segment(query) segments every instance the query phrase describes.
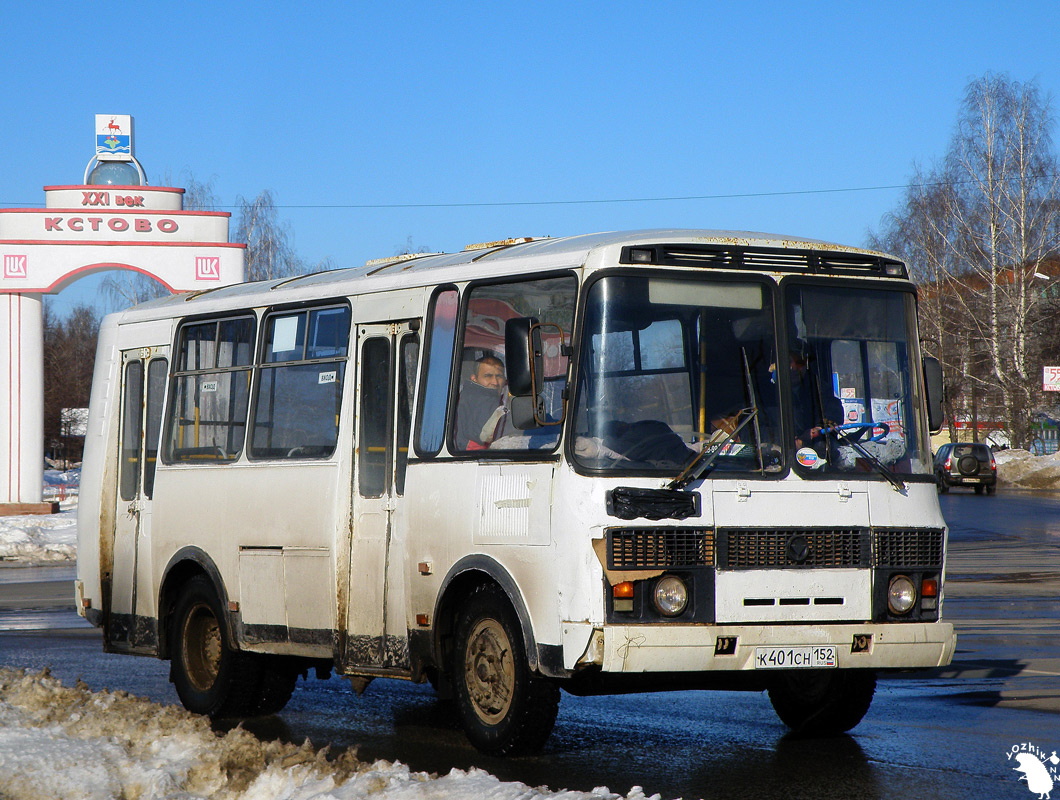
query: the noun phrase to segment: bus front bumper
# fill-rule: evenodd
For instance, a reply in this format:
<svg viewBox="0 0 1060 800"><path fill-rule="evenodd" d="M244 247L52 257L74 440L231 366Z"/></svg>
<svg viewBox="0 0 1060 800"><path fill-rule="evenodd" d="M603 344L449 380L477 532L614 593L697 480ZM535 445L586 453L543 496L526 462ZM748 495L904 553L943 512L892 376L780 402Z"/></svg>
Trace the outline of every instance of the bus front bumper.
<svg viewBox="0 0 1060 800"><path fill-rule="evenodd" d="M877 624L680 626L667 625L604 626L600 666L605 673L750 671L791 667L824 667L882 669L914 669L944 666L950 663L956 647L956 635L950 622Z"/></svg>

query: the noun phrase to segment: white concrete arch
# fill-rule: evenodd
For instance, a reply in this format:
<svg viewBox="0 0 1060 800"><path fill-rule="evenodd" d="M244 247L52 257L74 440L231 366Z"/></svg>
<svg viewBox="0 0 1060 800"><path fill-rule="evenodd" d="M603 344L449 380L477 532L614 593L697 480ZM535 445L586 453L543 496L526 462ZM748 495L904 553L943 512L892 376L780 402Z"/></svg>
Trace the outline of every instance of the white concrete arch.
<svg viewBox="0 0 1060 800"><path fill-rule="evenodd" d="M43 366L42 299L45 294L54 294L81 277L105 270L130 270L150 276L172 292L200 290L244 281L244 245L228 242L230 213L182 210L183 189L170 187L125 186L45 186L46 207L37 209L0 209L0 383L7 389L0 392L0 514L50 510L41 502L43 474Z"/></svg>
<svg viewBox="0 0 1060 800"><path fill-rule="evenodd" d="M102 272L117 271L135 272L155 280L171 293L179 291L168 283L165 276L157 274L147 266L141 266L113 261L104 261L98 263L85 265L73 270L50 286L43 294L58 294L79 280Z"/></svg>

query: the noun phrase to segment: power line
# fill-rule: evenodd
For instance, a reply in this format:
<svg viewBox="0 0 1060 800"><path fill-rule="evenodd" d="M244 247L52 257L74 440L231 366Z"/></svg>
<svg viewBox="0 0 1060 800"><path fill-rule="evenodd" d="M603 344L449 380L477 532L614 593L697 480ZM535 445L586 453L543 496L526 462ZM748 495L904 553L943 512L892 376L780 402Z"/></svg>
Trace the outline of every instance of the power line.
<svg viewBox="0 0 1060 800"><path fill-rule="evenodd" d="M892 190L909 188L910 184L819 189L675 196L558 200L470 202L407 203L293 204L276 204L277 209L344 209L365 210L450 208L514 207L590 205L636 203L675 202L733 199L742 199L848 193ZM0 204L34 207L33 203L18 201L0 201ZM221 209L235 209L241 206L233 204L216 206Z"/></svg>

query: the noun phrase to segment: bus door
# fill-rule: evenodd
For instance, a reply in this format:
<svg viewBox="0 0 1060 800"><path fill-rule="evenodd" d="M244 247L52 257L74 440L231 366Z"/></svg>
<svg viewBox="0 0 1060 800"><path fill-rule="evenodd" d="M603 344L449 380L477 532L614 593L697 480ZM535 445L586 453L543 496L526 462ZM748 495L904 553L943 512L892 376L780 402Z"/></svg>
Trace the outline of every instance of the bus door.
<svg viewBox="0 0 1060 800"><path fill-rule="evenodd" d="M105 630L108 643L118 649L152 648L156 643L156 630L148 630L147 621L154 618L151 590L150 547L151 511L163 402L168 373L168 345L127 351L122 354L122 382L118 477L112 557L112 572L110 601Z"/></svg>
<svg viewBox="0 0 1060 800"><path fill-rule="evenodd" d="M412 399L419 353L418 320L357 326L357 415L347 618L345 664L400 669L408 667L404 577L405 510L402 500L411 429Z"/></svg>

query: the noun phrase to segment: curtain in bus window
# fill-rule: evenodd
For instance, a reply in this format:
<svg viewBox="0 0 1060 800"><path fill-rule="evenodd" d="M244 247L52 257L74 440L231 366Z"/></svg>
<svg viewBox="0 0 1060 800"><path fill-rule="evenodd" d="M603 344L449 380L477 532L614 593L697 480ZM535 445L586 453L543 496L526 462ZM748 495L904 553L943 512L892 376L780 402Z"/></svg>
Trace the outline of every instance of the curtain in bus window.
<svg viewBox="0 0 1060 800"><path fill-rule="evenodd" d="M572 275L545 279L476 286L470 291L462 340L460 382L454 437L455 448L463 451L552 449L559 440L559 426L545 426L520 430L509 424L508 415L510 402L505 379L505 325L509 319L531 317L544 325L541 330L544 355L543 398L549 421L561 420L568 362L566 347L570 340L577 282Z"/></svg>
<svg viewBox="0 0 1060 800"><path fill-rule="evenodd" d="M440 452L444 438L444 431L455 337L458 302L458 292L454 289L443 289L435 295L430 315L426 372L417 436L417 450L422 455L431 456Z"/></svg>
<svg viewBox="0 0 1060 800"><path fill-rule="evenodd" d="M361 352L361 373L360 428L357 444L357 451L360 494L365 497L378 497L384 493L386 486L386 466L388 423L390 359L390 341L384 338L371 338L364 342Z"/></svg>
<svg viewBox="0 0 1060 800"><path fill-rule="evenodd" d="M143 401L143 364L139 361L129 362L126 368L125 389L122 416L123 421L122 428L121 463L120 476L120 495L123 501L130 501L135 498L139 480Z"/></svg>
<svg viewBox="0 0 1060 800"><path fill-rule="evenodd" d="M250 458L267 459L323 458L333 454L337 442L342 390L345 372L350 319L348 307L334 307L270 316L266 324L264 359L257 388L250 452Z"/></svg>
<svg viewBox="0 0 1060 800"><path fill-rule="evenodd" d="M144 495L149 499L153 497L153 487L159 440L163 400L168 370L168 363L166 359L155 359L148 365L146 403L145 452L144 479Z"/></svg>

